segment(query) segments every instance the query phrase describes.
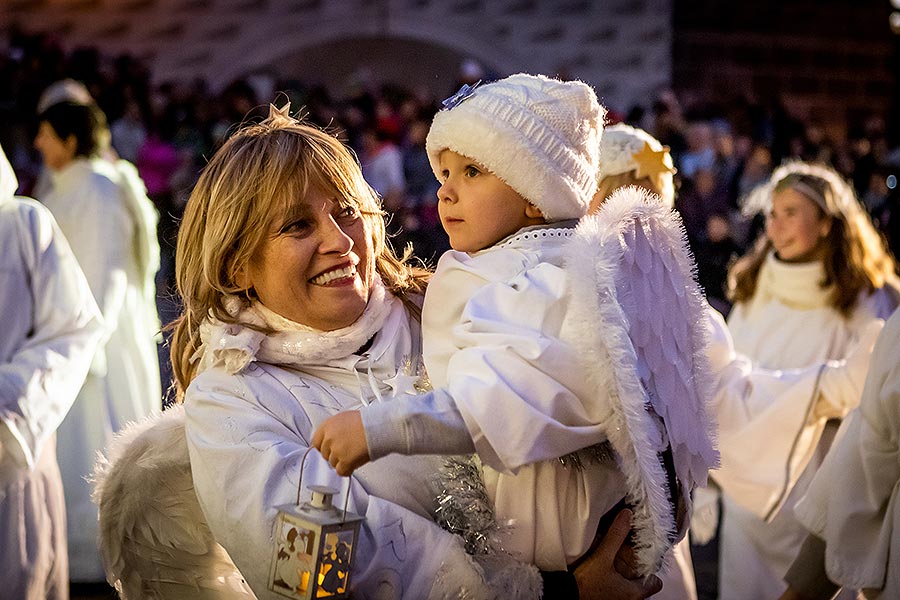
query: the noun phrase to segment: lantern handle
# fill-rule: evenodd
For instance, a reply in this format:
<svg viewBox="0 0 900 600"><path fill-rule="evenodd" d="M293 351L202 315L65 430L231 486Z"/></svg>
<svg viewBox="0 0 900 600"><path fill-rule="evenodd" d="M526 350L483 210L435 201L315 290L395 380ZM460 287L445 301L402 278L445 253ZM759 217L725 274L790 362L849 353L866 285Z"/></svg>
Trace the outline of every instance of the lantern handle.
<svg viewBox="0 0 900 600"><path fill-rule="evenodd" d="M298 479L298 484L296 504L299 506L302 487L302 480L305 463L308 455L314 449L311 445L305 452L301 460L300 469L300 473ZM341 523L345 522L352 482L348 476L348 483L345 495L345 500L341 519Z"/></svg>

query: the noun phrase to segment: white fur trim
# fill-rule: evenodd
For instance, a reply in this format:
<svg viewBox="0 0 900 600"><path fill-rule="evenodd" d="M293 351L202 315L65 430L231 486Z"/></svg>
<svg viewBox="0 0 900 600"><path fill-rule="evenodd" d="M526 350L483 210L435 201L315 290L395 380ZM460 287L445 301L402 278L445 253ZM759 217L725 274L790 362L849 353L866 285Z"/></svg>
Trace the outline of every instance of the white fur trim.
<svg viewBox="0 0 900 600"><path fill-rule="evenodd" d="M107 457L99 456L93 472L93 501L99 505L100 545L109 583L115 587L124 600L157 597L179 600L194 598L220 598L228 600L255 600L254 595L225 551L213 538L195 495L184 429L184 409L179 405L137 423L132 423L116 436L107 449Z"/></svg>

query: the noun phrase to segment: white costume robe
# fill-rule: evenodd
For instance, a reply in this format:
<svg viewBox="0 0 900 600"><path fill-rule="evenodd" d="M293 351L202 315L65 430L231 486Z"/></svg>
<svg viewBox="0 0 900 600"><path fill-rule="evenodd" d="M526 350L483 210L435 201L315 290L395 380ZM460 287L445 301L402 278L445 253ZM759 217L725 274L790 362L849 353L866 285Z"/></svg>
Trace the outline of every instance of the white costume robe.
<svg viewBox="0 0 900 600"><path fill-rule="evenodd" d="M891 599L900 597L900 460L900 312L896 312L887 323L874 349L868 377L859 407L844 420L827 457L811 482L806 494L795 507L795 516L812 533L826 542L825 568L830 580L849 588L862 590L866 598Z"/></svg>
<svg viewBox="0 0 900 600"><path fill-rule="evenodd" d="M90 472L97 452L105 447L114 433L127 423L161 410L161 390L156 339L160 324L156 313L154 276L159 264L159 250L156 235L157 216L133 167L129 163L79 158L53 174L53 189L43 201L54 214L86 276L103 317L105 329L101 347L95 354L88 377L70 413L59 429L57 452L66 493L71 578L75 581L103 581L104 575L97 548L96 509L90 499L90 486L84 479Z"/></svg>
<svg viewBox="0 0 900 600"><path fill-rule="evenodd" d="M725 491L720 546L720 593L723 598L749 598L777 597L786 587L782 580L806 533L793 516L792 507L804 491L830 445L835 426L826 426L826 418L817 418L812 409L819 394L817 382L806 377L777 397L758 396L764 406L723 403L718 410L721 431L722 473L712 473ZM887 317L895 307L892 296L885 289L863 297L847 319L826 304L828 291L818 287L824 273L820 263L790 264L777 261L772 254L762 268L754 297L748 302L735 306L728 323L737 353L747 356L758 366L771 369L801 368L844 357L865 325L873 319ZM756 418L751 420L749 411L756 411Z"/></svg>
<svg viewBox="0 0 900 600"><path fill-rule="evenodd" d="M11 198L16 186L11 170L0 150L0 313L4 320L4 333L0 338L0 549L0 596L11 598L45 598L59 600L68 599L68 578L63 490L55 455L55 431L71 406L82 384L101 333L99 313L87 283L49 211L34 201Z"/></svg>
<svg viewBox="0 0 900 600"><path fill-rule="evenodd" d="M284 598L266 587L274 552L273 533L277 505L296 504L300 464L316 426L332 414L414 391L413 384L421 385L420 334L416 323L399 300L392 299L387 317L365 353L343 352L339 357L326 346L332 342L343 344L343 339L301 332L268 336L240 325L207 324L202 331L201 370L185 392L186 432L195 489L210 528L260 599ZM453 597L465 589L475 598L515 598L514 593L492 593L463 547L462 539L439 528L431 519L436 489L430 484L440 465L440 458L391 456L357 469L350 481L349 511L365 516L354 558L351 581L354 598L416 599ZM349 485L316 453L310 454L303 471L303 488L318 484L340 489L340 502ZM536 576L529 566L507 569L507 575L514 584Z"/></svg>
<svg viewBox="0 0 900 600"><path fill-rule="evenodd" d="M593 392L576 359L577 347L566 341L574 338L580 325L568 316L571 303L562 249L574 230L565 227L543 228L527 228L494 246L471 255L453 251L443 254L428 290L423 311L423 330L426 368L433 387L447 389L462 414L483 465L485 485L495 508L497 522L513 525L503 547L519 559L550 571L561 570L585 553L593 541L601 517L627 494L624 477L614 463L584 459L582 469L564 466L555 458L606 440L604 425L608 416L590 402Z"/></svg>

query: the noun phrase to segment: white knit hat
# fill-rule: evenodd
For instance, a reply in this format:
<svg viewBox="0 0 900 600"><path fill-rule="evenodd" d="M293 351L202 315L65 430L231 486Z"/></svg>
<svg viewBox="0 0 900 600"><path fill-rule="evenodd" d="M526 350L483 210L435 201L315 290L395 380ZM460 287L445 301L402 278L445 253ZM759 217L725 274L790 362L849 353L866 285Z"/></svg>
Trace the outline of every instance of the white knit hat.
<svg viewBox="0 0 900 600"><path fill-rule="evenodd" d="M639 158L646 144L658 158L659 164L655 167L658 172L675 172L671 157L667 149L658 140L642 129L632 127L625 124L616 124L606 128L600 143L600 153L599 180L608 176L642 170ZM665 150L665 155L659 154Z"/></svg>
<svg viewBox="0 0 900 600"><path fill-rule="evenodd" d="M427 154L436 177L440 178L439 155L447 149L479 162L540 210L549 222L584 216L596 190L599 146L606 110L599 104L592 87L578 81L564 82L539 75L517 74L489 84L466 88L444 102L445 108L436 114L426 141Z"/></svg>

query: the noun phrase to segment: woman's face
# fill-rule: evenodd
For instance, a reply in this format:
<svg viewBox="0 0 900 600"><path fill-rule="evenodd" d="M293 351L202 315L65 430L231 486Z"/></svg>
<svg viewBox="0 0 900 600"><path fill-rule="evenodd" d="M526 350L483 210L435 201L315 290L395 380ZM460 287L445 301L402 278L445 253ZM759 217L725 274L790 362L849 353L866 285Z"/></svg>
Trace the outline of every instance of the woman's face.
<svg viewBox="0 0 900 600"><path fill-rule="evenodd" d="M61 139L51 125L47 121L42 121L39 126L39 129L34 141L34 146L42 155L44 163L49 169L58 171L74 160L77 144L75 137L70 135L66 140Z"/></svg>
<svg viewBox="0 0 900 600"><path fill-rule="evenodd" d="M321 190L310 188L305 198L297 202L270 225L268 236L238 278L239 285L252 287L260 301L269 309L294 322L323 331L331 331L351 325L361 316L367 304L374 273L375 262L370 229L358 208L341 206L337 200Z"/></svg>
<svg viewBox="0 0 900 600"><path fill-rule="evenodd" d="M766 220L766 235L773 245L779 259L789 262L809 262L820 258L824 246L823 242L830 230L831 221L815 203L803 194L791 188L787 188L773 193L772 208Z"/></svg>

